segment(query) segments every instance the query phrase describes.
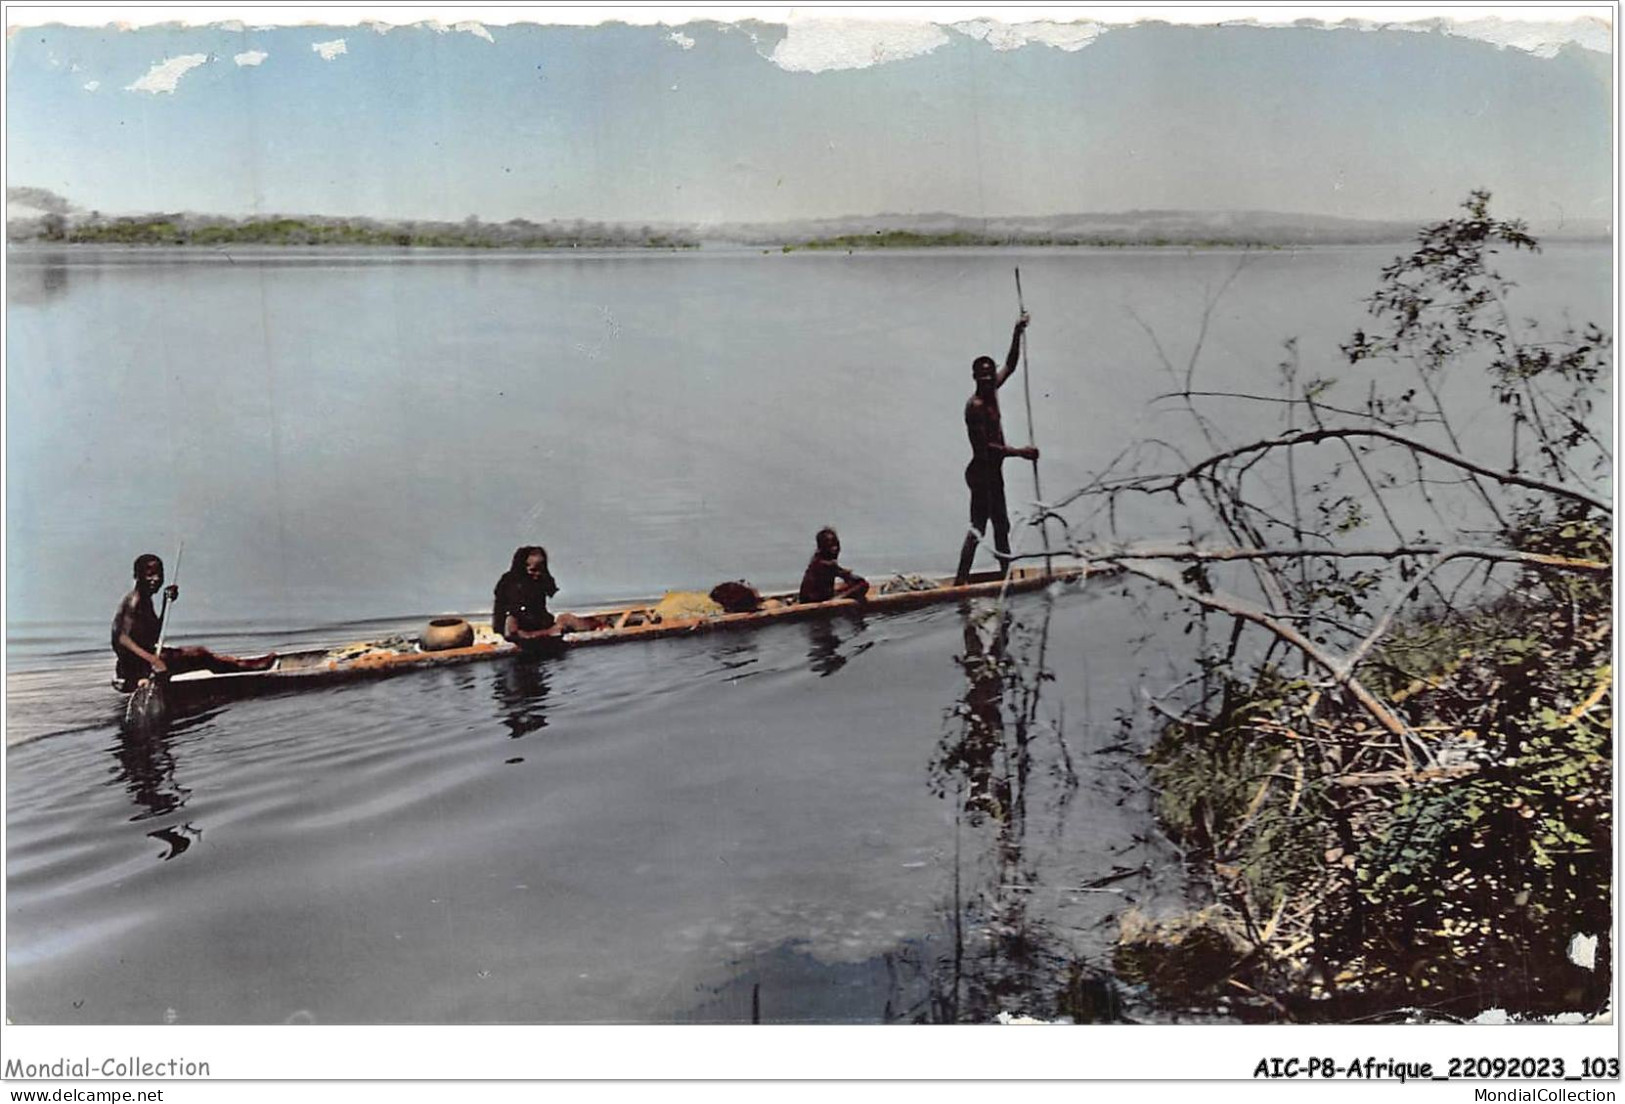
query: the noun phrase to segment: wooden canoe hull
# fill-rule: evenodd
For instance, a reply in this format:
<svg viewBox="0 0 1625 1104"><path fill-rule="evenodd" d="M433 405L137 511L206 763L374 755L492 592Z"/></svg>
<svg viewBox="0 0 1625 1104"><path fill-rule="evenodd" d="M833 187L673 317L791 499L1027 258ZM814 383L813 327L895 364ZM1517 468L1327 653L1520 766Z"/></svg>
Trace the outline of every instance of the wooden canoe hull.
<svg viewBox="0 0 1625 1104"><path fill-rule="evenodd" d="M264 671L232 673L188 672L174 677L165 685L179 696L233 696L299 689L302 685L499 659L527 653L546 654L582 648L760 627L769 624L849 613L880 614L938 604L1040 590L1056 583L1075 583L1102 570L1091 567L1056 567L1051 573L1037 568L1014 570L1007 579L994 572L975 574L967 584L955 587L950 580L927 580L929 589L899 589L873 593L862 603L846 598L817 603L795 603L793 594L765 595L763 610L678 620L654 620L654 602L629 603L586 612L578 615L605 623L607 628L563 634L536 649L523 649L491 633L489 626L476 626L476 641L467 647L424 652L413 639L402 637L282 654L273 668Z"/></svg>

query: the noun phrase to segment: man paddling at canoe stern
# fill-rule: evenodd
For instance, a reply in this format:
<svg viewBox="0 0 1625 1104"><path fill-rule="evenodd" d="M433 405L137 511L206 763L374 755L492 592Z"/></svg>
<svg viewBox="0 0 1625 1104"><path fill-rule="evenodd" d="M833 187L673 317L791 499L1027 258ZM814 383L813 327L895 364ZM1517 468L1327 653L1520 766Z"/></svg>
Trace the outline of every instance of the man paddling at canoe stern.
<svg viewBox="0 0 1625 1104"><path fill-rule="evenodd" d="M132 691L149 680L201 669L217 673L231 673L267 670L275 664L276 654L244 658L217 654L200 647L157 647L162 631L162 619L153 607L153 596L165 589L165 606L178 599L178 586L173 584L164 589L164 566L161 558L153 554L142 554L133 563L134 587L121 601L112 623L111 642L117 661L115 686L122 691Z"/></svg>
<svg viewBox="0 0 1625 1104"><path fill-rule="evenodd" d="M1022 339L1031 317L1023 310L1013 330L1010 347L1002 371L990 356L978 356L971 367L977 390L966 403L964 417L973 457L965 470L965 480L970 491L970 526L961 550L955 583L963 586L968 580L978 544L991 520L995 547L1002 571L1008 570L1010 524L1007 511L1001 465L1007 456L1037 461L1039 453L1036 447L1011 446L1005 443L997 392L1014 373L1019 363Z"/></svg>
<svg viewBox="0 0 1625 1104"><path fill-rule="evenodd" d="M869 583L839 563L841 547L838 535L832 527L826 526L816 534L816 549L804 573L797 599L799 603L816 603L838 598L851 598L861 602L868 596Z"/></svg>
<svg viewBox="0 0 1625 1104"><path fill-rule="evenodd" d="M590 631L602 627L598 622L566 613L555 615L549 611L547 601L560 589L549 571L547 551L542 546L522 546L515 551L509 570L498 580L494 590L492 630L520 647L535 647L566 632Z"/></svg>

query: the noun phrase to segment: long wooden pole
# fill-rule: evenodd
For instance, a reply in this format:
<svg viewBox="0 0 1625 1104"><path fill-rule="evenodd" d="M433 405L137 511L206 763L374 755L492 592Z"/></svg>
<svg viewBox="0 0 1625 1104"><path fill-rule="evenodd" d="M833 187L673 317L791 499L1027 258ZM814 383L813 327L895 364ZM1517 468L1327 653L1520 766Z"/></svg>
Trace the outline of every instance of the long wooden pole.
<svg viewBox="0 0 1625 1104"><path fill-rule="evenodd" d="M1029 435L1029 447L1036 447L1030 390L1031 373L1028 358L1028 339L1024 331L1022 346L1023 370L1023 388ZM1053 571L1047 529L1047 519L1041 519L1041 529L1045 552L1045 570L1047 574ZM1035 498L1042 510L1043 504L1038 462L1036 458L1032 460L1032 468ZM1024 315L1025 311L1019 267L1015 268L1015 280L1018 297L1018 310Z"/></svg>
<svg viewBox="0 0 1625 1104"><path fill-rule="evenodd" d="M164 638L167 632L167 610L170 601L167 586L160 614L160 630L155 653L161 656ZM178 585L178 580L182 555L184 551L184 539L178 545L174 563L174 575L169 579L169 583Z"/></svg>

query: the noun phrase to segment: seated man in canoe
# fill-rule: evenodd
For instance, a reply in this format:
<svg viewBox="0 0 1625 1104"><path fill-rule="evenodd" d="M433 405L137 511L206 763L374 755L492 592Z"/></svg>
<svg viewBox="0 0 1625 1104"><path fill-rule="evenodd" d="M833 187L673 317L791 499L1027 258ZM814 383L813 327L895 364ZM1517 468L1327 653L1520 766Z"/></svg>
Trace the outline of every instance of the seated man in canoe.
<svg viewBox="0 0 1625 1104"><path fill-rule="evenodd" d="M520 647L533 646L567 632L589 631L603 627L598 621L565 613L555 615L548 610L547 602L559 589L548 568L548 554L542 546L521 546L514 554L510 568L497 582L494 592L492 630Z"/></svg>
<svg viewBox="0 0 1625 1104"><path fill-rule="evenodd" d="M869 583L839 563L841 547L838 535L834 529L826 526L816 534L816 549L804 573L797 599L799 603L811 603L827 601L836 598L851 598L862 602L869 592Z"/></svg>
<svg viewBox="0 0 1625 1104"><path fill-rule="evenodd" d="M122 691L132 691L149 680L201 669L222 673L267 670L275 664L276 654L244 658L216 654L202 647L158 647L162 631L162 618L153 608L152 597L164 588L164 566L160 557L150 553L139 556L133 563L134 587L121 601L112 623L111 642L117 661L115 686ZM165 605L178 599L178 585L170 584L165 593Z"/></svg>

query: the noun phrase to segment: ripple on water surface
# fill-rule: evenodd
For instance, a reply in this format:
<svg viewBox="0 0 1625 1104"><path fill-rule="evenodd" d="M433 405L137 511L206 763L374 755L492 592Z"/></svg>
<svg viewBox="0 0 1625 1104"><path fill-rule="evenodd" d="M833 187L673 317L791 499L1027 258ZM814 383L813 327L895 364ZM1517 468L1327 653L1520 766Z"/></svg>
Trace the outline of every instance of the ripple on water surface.
<svg viewBox="0 0 1625 1104"><path fill-rule="evenodd" d="M450 667L208 707L143 738L106 725L10 749L9 959L15 1005L40 1022L148 1022L172 1013L185 1022L461 1022L466 1021L649 1022L742 1018L741 984L768 995L764 1018L869 1021L903 1014L951 968L954 916L966 925L1016 903L1065 947L1101 949L1098 927L1121 899L1066 891L1121 864L1145 823L1144 804L1124 803L1116 763L1090 761L1110 725L1090 718L1088 697L1121 676L1114 662L1084 655L1099 603L1075 594L1058 602L1045 690L1065 732L1034 728L1022 818L966 813L975 779L950 765L966 699L967 621L957 608L774 626L746 636L723 634L569 653L559 660ZM818 1002L793 992L821 975L841 994ZM1065 755L1083 779L1069 791L1056 783ZM113 914L122 924L67 939ZM1029 619L1045 607L1039 599L1012 607Z"/></svg>

